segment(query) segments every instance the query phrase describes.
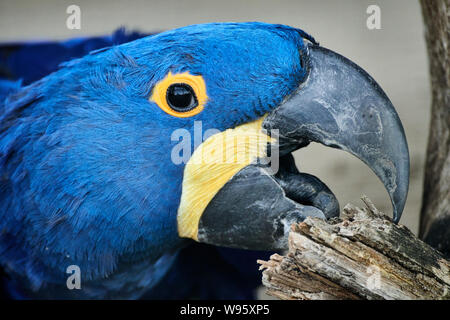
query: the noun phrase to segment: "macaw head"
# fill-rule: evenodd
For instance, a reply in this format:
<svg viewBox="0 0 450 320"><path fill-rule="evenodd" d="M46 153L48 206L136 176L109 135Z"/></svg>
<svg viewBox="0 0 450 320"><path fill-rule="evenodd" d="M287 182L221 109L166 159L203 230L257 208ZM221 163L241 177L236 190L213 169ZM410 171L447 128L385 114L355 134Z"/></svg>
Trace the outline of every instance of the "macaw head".
<svg viewBox="0 0 450 320"><path fill-rule="evenodd" d="M52 255L82 266L106 274L112 271L119 261L133 261L150 253L156 258L185 238L216 245L255 249L279 249L285 247L290 224L311 216L329 218L339 214L339 206L332 192L316 177L297 171L290 153L313 142L347 151L364 161L382 181L392 200L394 220L399 221L406 200L409 178L409 156L404 132L398 116L386 94L368 74L349 60L317 44L313 38L301 30L282 25L258 23L216 23L191 26L165 32L111 48L100 49L83 58L66 63L59 71L28 87L18 96L10 99L9 109L22 114L23 121L16 126L8 125L13 118L5 114L3 118L8 136L3 151L8 163L5 168L24 192L21 212L30 212L29 242L50 250L41 252L42 256ZM23 135L23 126L29 126L29 134ZM13 138L19 141L14 151Z"/></svg>

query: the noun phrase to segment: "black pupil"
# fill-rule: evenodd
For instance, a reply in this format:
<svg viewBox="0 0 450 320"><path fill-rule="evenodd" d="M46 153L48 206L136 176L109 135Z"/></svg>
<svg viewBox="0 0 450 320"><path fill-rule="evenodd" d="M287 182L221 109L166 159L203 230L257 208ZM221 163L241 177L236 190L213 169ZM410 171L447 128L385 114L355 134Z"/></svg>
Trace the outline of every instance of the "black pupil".
<svg viewBox="0 0 450 320"><path fill-rule="evenodd" d="M197 106L198 104L195 94L193 90L189 85L185 84L172 84L167 91L167 101L170 107L176 111L185 112L191 110Z"/></svg>

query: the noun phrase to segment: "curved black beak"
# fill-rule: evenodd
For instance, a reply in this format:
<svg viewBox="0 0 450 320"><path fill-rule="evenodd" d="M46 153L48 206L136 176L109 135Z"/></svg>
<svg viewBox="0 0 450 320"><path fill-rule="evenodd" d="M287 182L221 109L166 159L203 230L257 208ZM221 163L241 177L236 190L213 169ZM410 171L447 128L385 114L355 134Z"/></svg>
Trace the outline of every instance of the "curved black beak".
<svg viewBox="0 0 450 320"><path fill-rule="evenodd" d="M270 133L272 129L277 129L279 133L280 155L287 154L312 141L350 152L368 165L382 181L390 196L393 207L393 221L399 222L406 201L409 182L409 154L405 133L399 118L390 100L372 77L354 63L339 54L317 45L308 44L305 59L308 63L309 73L308 77L291 96L265 119L263 126Z"/></svg>
<svg viewBox="0 0 450 320"><path fill-rule="evenodd" d="M348 151L366 163L379 177L389 193L393 206L393 221L399 222L406 200L409 182L409 154L403 127L391 102L381 88L364 70L340 55L317 45L309 44L303 54L309 70L307 78L292 95L265 117L258 130L266 129L266 133L272 135L271 150L278 144L280 165L278 172L273 172L274 167L251 162L244 167L222 186L208 203L198 220L198 228L193 229L194 239L209 244L258 250L275 250L287 248L290 224L302 221L309 216L330 219L340 214L339 205L336 198L328 187L316 177L297 171L291 152L314 142ZM271 161L279 159L271 154Z"/></svg>

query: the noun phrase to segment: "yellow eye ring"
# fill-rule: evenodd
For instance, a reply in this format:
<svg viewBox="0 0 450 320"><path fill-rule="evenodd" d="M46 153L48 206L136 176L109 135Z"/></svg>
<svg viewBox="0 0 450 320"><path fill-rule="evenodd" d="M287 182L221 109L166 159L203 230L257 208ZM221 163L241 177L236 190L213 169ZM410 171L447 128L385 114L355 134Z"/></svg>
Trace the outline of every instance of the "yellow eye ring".
<svg viewBox="0 0 450 320"><path fill-rule="evenodd" d="M203 77L199 75L197 76L192 75L187 72L176 74L169 72L166 77L157 83L153 89L153 92L150 101L154 102L166 113L173 116L183 118L191 117L199 113L203 110L207 100L206 87ZM168 100L168 91L170 87L178 84L184 87L191 88L195 96L194 98L196 103L195 107L191 108L184 112L176 110L171 106Z"/></svg>

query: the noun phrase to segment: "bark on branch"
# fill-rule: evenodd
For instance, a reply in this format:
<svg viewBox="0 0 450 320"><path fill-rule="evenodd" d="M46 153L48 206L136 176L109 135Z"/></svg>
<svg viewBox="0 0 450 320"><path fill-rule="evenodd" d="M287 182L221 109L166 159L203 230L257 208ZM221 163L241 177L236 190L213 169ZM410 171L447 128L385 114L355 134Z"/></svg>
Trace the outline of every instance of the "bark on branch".
<svg viewBox="0 0 450 320"><path fill-rule="evenodd" d="M348 204L344 209L342 218L329 222L316 218L307 218L304 222L292 226L289 241L289 251L285 256L273 255L269 261L259 261L263 270L263 283L267 288L267 294L284 299L450 299L450 262L445 259L442 254L419 239L405 226L392 223L391 219L377 210L367 197L363 197L366 208L358 208Z"/></svg>
<svg viewBox="0 0 450 320"><path fill-rule="evenodd" d="M424 188L421 214L420 237L428 243L450 257L450 200L450 61L449 57L450 29L450 0L420 0L425 26L425 37L427 44L429 61L432 95L431 120L426 158Z"/></svg>

